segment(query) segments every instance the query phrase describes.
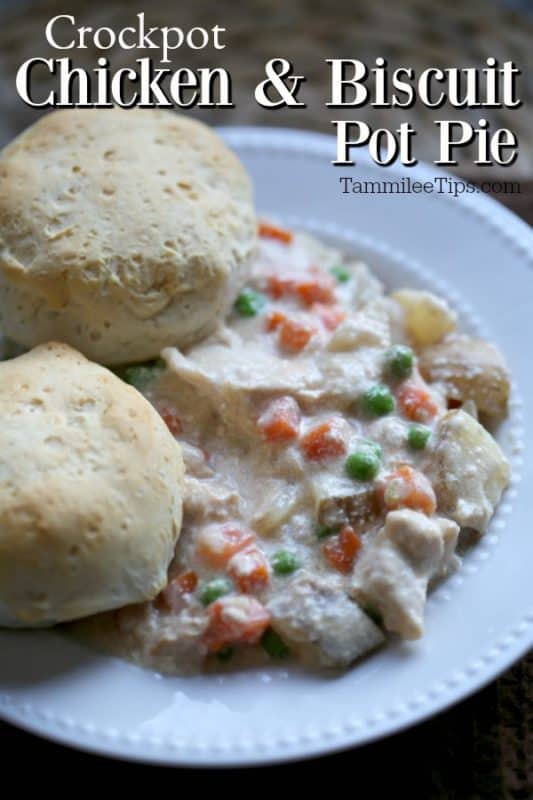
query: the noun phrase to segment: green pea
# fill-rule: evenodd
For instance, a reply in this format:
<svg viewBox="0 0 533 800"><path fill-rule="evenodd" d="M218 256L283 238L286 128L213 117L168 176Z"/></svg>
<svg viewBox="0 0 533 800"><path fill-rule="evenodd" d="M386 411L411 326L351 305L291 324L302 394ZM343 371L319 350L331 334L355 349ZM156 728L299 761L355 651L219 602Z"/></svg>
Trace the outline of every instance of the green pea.
<svg viewBox="0 0 533 800"><path fill-rule="evenodd" d="M287 657L290 651L288 647L277 633L272 628L268 628L263 635L260 642L262 647L271 658L280 659Z"/></svg>
<svg viewBox="0 0 533 800"><path fill-rule="evenodd" d="M346 268L341 265L336 265L330 268L330 274L340 283L345 283L349 281L351 277L350 272Z"/></svg>
<svg viewBox="0 0 533 800"><path fill-rule="evenodd" d="M411 348L403 345L394 345L386 351L385 358L388 371L396 378L403 379L409 377L412 372L414 363L414 356Z"/></svg>
<svg viewBox="0 0 533 800"><path fill-rule="evenodd" d="M349 455L345 462L345 469L350 478L360 481L366 481L373 480L379 472L381 460L376 451L367 446L360 449Z"/></svg>
<svg viewBox="0 0 533 800"><path fill-rule="evenodd" d="M160 358L142 364L132 365L120 368L115 373L127 383L133 386L139 391L144 391L148 386L151 383L160 376L166 367L165 362Z"/></svg>
<svg viewBox="0 0 533 800"><path fill-rule="evenodd" d="M409 425L407 439L409 447L415 450L422 450L425 448L431 434L431 430L426 426L417 423Z"/></svg>
<svg viewBox="0 0 533 800"><path fill-rule="evenodd" d="M298 560L292 552L282 550L275 553L272 559L272 564L274 572L279 575L287 575L292 573L298 569L300 565Z"/></svg>
<svg viewBox="0 0 533 800"><path fill-rule="evenodd" d="M364 413L373 416L383 416L392 412L395 406L394 399L388 387L380 384L376 384L368 389L361 397L361 406Z"/></svg>
<svg viewBox="0 0 533 800"><path fill-rule="evenodd" d="M231 592L233 588L233 585L231 581L225 578L216 578L203 584L200 588L199 594L200 600L205 607L209 605L221 597Z"/></svg>
<svg viewBox="0 0 533 800"><path fill-rule="evenodd" d="M244 317L254 317L260 312L266 303L266 299L264 295L247 287L239 295L235 303L235 308L240 315Z"/></svg>
<svg viewBox="0 0 533 800"><path fill-rule="evenodd" d="M222 649L217 652L216 657L219 661L224 662L230 661L234 654L234 647L229 646Z"/></svg>

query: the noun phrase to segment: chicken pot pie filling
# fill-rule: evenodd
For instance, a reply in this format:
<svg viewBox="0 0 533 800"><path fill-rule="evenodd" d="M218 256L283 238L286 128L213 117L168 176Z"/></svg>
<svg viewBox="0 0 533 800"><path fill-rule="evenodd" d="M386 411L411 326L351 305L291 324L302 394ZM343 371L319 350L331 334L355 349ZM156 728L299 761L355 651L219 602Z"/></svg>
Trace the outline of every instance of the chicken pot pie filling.
<svg viewBox="0 0 533 800"><path fill-rule="evenodd" d="M153 601L77 622L73 630L99 647L166 673L187 674L206 669L292 658L312 667L345 667L383 643L390 633L411 640L421 637L427 592L458 565L457 547L461 529L483 534L509 480L509 465L489 430L506 415L510 382L502 358L494 346L456 331L456 315L444 300L426 291L400 290L389 295L363 262L351 260L311 238L262 222L250 274L226 323L210 336L186 351L168 347L157 362L125 368L119 372L151 401L182 446L185 465L184 519L166 589Z"/></svg>

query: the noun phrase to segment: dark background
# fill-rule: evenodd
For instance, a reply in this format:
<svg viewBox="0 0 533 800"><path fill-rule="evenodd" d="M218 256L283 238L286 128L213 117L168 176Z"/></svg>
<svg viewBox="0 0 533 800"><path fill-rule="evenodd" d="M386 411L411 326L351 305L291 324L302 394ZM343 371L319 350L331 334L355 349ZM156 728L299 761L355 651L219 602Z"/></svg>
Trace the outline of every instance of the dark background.
<svg viewBox="0 0 533 800"><path fill-rule="evenodd" d="M134 15L144 10L150 25L176 25L183 27L222 25L228 29L224 52L176 50L171 67L223 66L232 72L236 108L229 110L196 110L190 113L212 124L258 124L291 126L331 133L332 111L324 107L328 94L328 72L322 59L334 57L359 58L371 65L378 55L386 57L391 67L412 65L417 71L429 66L482 66L488 56L515 61L523 72L518 87L524 106L515 112L501 109L467 112L442 109L440 118L488 118L493 127L509 127L519 135L520 155L513 168L483 174L464 159L457 171L470 180L519 180L522 192L497 198L533 223L533 79L531 70L533 46L533 3L528 0L381 0L375 3L370 0L248 0L206 0L183 2L163 0L132 4L129 0L43 0L34 4L25 0L0 0L0 146L37 118L39 112L26 107L17 96L14 78L20 64L30 57L72 56L76 66L93 67L98 54L108 56L115 69L156 51L60 52L49 49L43 32L47 21L58 13L74 14L77 25L108 26L118 29L135 21ZM18 789L23 792L32 776L41 782L41 792L55 791L58 781L76 792L84 790L85 781L112 779L100 789L108 792L129 778L154 780L150 791L160 791L160 779L170 775L174 792L204 791L206 779L216 780L217 790L240 790L244 780L246 792L268 791L264 778L270 778L276 793L300 790L311 779L319 791L347 793L370 798L405 795L433 800L496 800L511 798L527 800L533 796L533 656L528 657L475 696L417 728L360 749L294 765L235 771L176 771L122 763L66 750L0 723L0 761L4 781L16 776ZM253 102L253 88L263 77L264 63L272 57L290 57L298 74L306 74L305 96L307 109L269 112ZM431 161L435 152L435 130L432 111L415 106L410 112L359 108L356 113L335 113L337 117L365 119L370 125L392 127L407 119L417 131L416 156Z"/></svg>

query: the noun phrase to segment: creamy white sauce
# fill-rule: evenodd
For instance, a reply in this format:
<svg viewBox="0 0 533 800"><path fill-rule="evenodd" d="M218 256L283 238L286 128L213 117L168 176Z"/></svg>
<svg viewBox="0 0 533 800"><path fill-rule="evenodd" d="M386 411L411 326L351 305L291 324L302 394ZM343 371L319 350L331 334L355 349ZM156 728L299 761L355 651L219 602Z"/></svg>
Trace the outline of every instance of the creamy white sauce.
<svg viewBox="0 0 533 800"><path fill-rule="evenodd" d="M171 406L182 426L177 438L182 443L186 468L183 527L169 575L169 589L155 602L96 617L76 627L98 646L168 673L190 673L213 666L217 649L226 657L233 647L232 665L270 658L256 638L273 629L294 656L313 666L344 667L385 640L384 631L372 620L377 610L388 629L409 637L420 634L428 584L453 569L458 526L434 507L410 510L397 523L384 502L383 486L401 465L421 473L434 499L433 490L423 475L432 465L434 437L447 410L445 399L438 387L426 387L415 365L408 381L428 391L435 411L425 422L433 434L427 447L419 452L407 444L411 421L399 407L398 394L404 382L386 375L385 351L395 342L406 341L400 305L385 296L383 288L363 263L350 261L306 236L296 235L291 245L261 238L247 287L261 293L264 304L255 316L232 315L220 330L185 353L170 349L163 353L168 369L146 392L156 407ZM273 400L289 396L300 413L299 434L292 440L271 443L259 426ZM250 542L224 564L214 565L199 552L199 544L227 523L251 534ZM380 470L373 480L358 481L346 473L346 457L363 446L368 439L381 447ZM333 420L343 451L325 459L310 459L304 444L308 432ZM394 412L377 418L361 413L360 395L376 383L387 383L397 400ZM275 315L313 330L308 343L299 352L287 350L282 341L282 321L274 325ZM328 555L348 526L348 546L356 535L359 548L341 569ZM213 604L202 603L202 592L212 579L233 580L231 592ZM277 575L273 567L278 551L289 551L299 566L292 574ZM253 574L257 558L263 558L263 582L244 592L238 582ZM310 283L319 281L325 298L318 306L309 302ZM505 483L480 498L491 514ZM349 279L340 283L330 275L330 268L341 264ZM231 637L222 648L214 635L216 624ZM254 632L240 638L232 630L243 630L253 617ZM326 539L316 534L326 524L334 530ZM459 497L458 508L469 504L469 497ZM474 502L479 501L480 488L475 486ZM401 529L402 546L393 538ZM472 469L462 465L473 482Z"/></svg>

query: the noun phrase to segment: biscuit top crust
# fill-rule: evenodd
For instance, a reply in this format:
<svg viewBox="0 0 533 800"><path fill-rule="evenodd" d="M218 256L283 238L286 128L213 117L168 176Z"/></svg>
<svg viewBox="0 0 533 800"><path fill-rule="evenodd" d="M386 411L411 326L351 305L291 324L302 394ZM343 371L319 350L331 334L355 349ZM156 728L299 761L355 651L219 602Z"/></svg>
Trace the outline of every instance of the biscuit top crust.
<svg viewBox="0 0 533 800"><path fill-rule="evenodd" d="M177 114L158 110L60 110L45 116L7 147L0 158L0 271L11 281L41 294L48 307L60 310L74 297L95 297L95 292L114 297L136 317L145 320L163 311L172 301L191 293L236 283L254 244L256 227L250 180L240 161L207 126Z"/></svg>
<svg viewBox="0 0 533 800"><path fill-rule="evenodd" d="M0 363L0 411L4 423L0 439L0 602L22 625L44 624L71 619L155 597L166 582L168 568L181 527L182 509L183 465L181 450L157 412L141 394L114 375L66 345L51 342L10 361Z"/></svg>

